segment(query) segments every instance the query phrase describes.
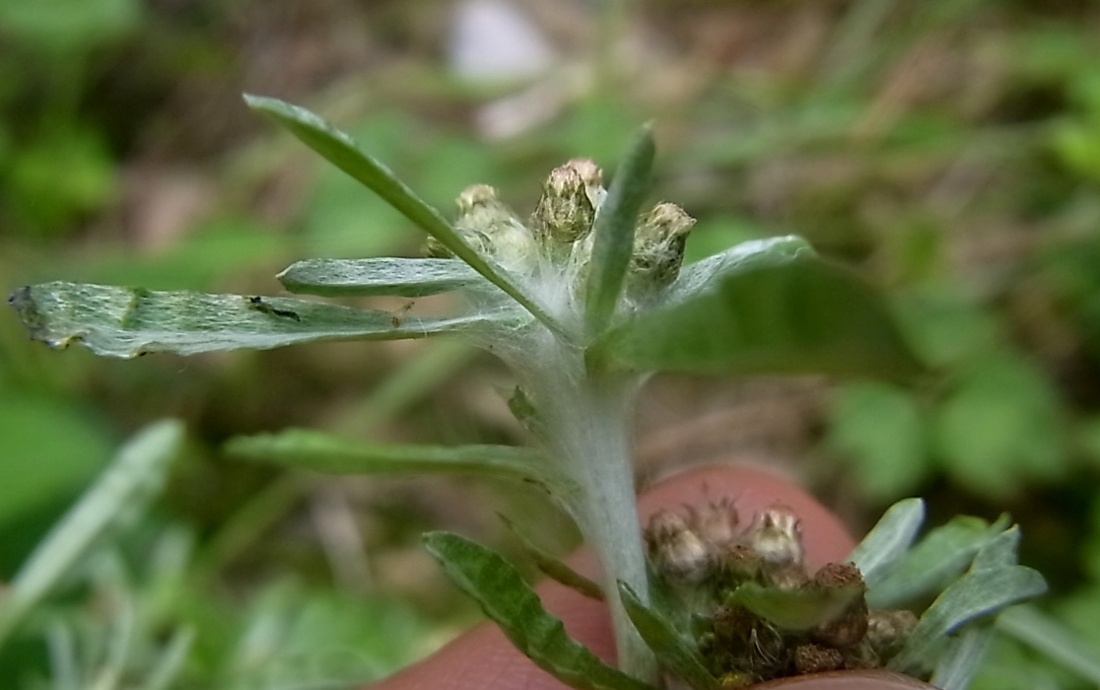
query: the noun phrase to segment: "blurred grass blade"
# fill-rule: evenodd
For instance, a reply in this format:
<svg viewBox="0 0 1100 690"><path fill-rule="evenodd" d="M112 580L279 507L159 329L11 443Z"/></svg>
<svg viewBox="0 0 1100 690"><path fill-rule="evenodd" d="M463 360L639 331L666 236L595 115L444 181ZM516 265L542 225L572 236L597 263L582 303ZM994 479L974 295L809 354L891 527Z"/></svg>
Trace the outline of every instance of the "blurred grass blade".
<svg viewBox="0 0 1100 690"><path fill-rule="evenodd" d="M296 468L336 474L414 474L459 472L538 482L553 493L569 492L570 483L554 471L542 453L528 448L498 445L433 446L429 445L373 443L306 429L290 429L276 433L232 438L224 447L226 453L239 458L281 464Z"/></svg>
<svg viewBox="0 0 1100 690"><path fill-rule="evenodd" d="M808 256L773 265L754 265L705 283L692 297L638 316L612 330L592 348L590 355L606 366L638 370L670 370L694 373L750 374L818 373L838 375L910 378L923 370L899 333L886 306L874 290L849 270Z"/></svg>
<svg viewBox="0 0 1100 690"><path fill-rule="evenodd" d="M693 690L711 690L718 687L718 681L707 668L702 658L685 637L679 634L670 622L665 619L660 613L645 606L627 583L619 581L619 593L627 614L642 638L653 652L662 666L678 676Z"/></svg>
<svg viewBox="0 0 1100 690"><path fill-rule="evenodd" d="M951 643L948 651L937 663L930 680L931 684L941 690L967 690L973 677L982 666L992 640L993 627L987 624L969 629Z"/></svg>
<svg viewBox="0 0 1100 690"><path fill-rule="evenodd" d="M459 258L514 299L551 330L560 333L560 327L513 279L507 271L476 252L443 217L438 210L430 206L403 183L384 165L360 149L350 136L338 130L322 118L307 110L276 99L245 94L244 99L249 107L273 119L301 141L349 175L373 191L407 218L437 240Z"/></svg>
<svg viewBox="0 0 1100 690"><path fill-rule="evenodd" d="M515 523L503 514L499 514L500 519L520 542L526 555L531 559L539 570L552 579L590 598L602 601L605 597L604 593L598 584L577 572L559 559L539 547L519 531Z"/></svg>
<svg viewBox="0 0 1100 690"><path fill-rule="evenodd" d="M1046 582L1040 573L1024 566L1015 565L982 569L969 572L945 590L923 614L907 640L904 648L888 665L891 669L912 672L928 667L931 655L947 634L954 632L966 624L1013 604L1041 595L1047 591Z"/></svg>
<svg viewBox="0 0 1100 690"><path fill-rule="evenodd" d="M394 296L417 297L436 294L478 284L487 285L486 281L467 264L451 259L423 258L372 258L368 259L313 259L296 262L276 276L289 292L328 296L388 295Z"/></svg>
<svg viewBox="0 0 1100 690"><path fill-rule="evenodd" d="M881 579L896 562L906 553L916 536L924 520L925 510L923 501L918 498L910 498L897 502L888 510L847 559L859 568L865 582L869 586Z"/></svg>
<svg viewBox="0 0 1100 690"><path fill-rule="evenodd" d="M970 565L978 551L1007 528L1007 517L991 525L978 517L958 516L946 524L931 531L902 557L880 580L867 590L868 605L874 608L895 608L941 589Z"/></svg>
<svg viewBox="0 0 1100 690"><path fill-rule="evenodd" d="M586 289L585 314L587 330L590 336L598 336L605 329L617 306L633 251L635 228L650 181L650 174L655 154L655 145L650 126L646 125L635 134L616 171L610 186L593 224L593 244Z"/></svg>
<svg viewBox="0 0 1100 690"><path fill-rule="evenodd" d="M305 342L354 339L381 340L420 338L435 334L464 331L503 317L473 316L434 318L405 315L288 298L206 294L182 291L163 292L121 287L55 282L19 288L9 299L33 338L57 348L77 341L98 355L132 357L153 352L171 352L182 355L237 349L267 349Z"/></svg>
<svg viewBox="0 0 1100 690"><path fill-rule="evenodd" d="M1100 686L1100 661L1095 648L1083 641L1080 634L1068 628L1059 621L1043 613L1032 605L1022 605L1007 609L996 619L996 627L1004 633L1027 645L1096 686Z"/></svg>
<svg viewBox="0 0 1100 690"><path fill-rule="evenodd" d="M161 653L159 658L144 684L141 690L168 690L176 684L176 680L183 669L195 639L196 632L194 627L187 625L179 628L175 631Z"/></svg>
<svg viewBox="0 0 1100 690"><path fill-rule="evenodd" d="M864 593L863 585L854 585L825 588L809 587L787 590L764 586L753 582L747 582L737 587L727 598L727 604L739 604L758 616L788 630L808 630L836 618Z"/></svg>
<svg viewBox="0 0 1100 690"><path fill-rule="evenodd" d="M540 667L568 685L581 690L654 690L651 686L603 663L595 654L567 634L561 621L546 611L535 593L511 564L490 549L457 535L444 532L432 532L424 535L425 546L441 565L454 584L477 601L487 616L497 623L514 645Z"/></svg>
<svg viewBox="0 0 1100 690"><path fill-rule="evenodd" d="M0 646L27 615L85 555L98 538L112 528L123 515L131 514L161 489L169 463L179 455L184 436L183 426L179 421L165 420L146 427L123 446L110 466L40 543L21 568L0 600Z"/></svg>

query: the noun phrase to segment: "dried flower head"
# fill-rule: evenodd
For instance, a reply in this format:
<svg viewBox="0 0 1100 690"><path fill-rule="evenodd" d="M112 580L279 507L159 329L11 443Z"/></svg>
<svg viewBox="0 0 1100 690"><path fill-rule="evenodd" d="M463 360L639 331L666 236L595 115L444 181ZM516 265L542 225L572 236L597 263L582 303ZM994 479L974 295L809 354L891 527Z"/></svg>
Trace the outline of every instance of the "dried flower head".
<svg viewBox="0 0 1100 690"><path fill-rule="evenodd" d="M739 522L739 515L733 503L727 496L718 501L710 501L702 508L687 506L689 524L695 533L716 553L732 547L739 537L737 529Z"/></svg>
<svg viewBox="0 0 1100 690"><path fill-rule="evenodd" d="M712 567L712 559L706 544L692 529L685 518L678 513L668 510L661 510L652 516L644 535L651 563L660 575L670 582L683 583L698 583L710 574Z"/></svg>
<svg viewBox="0 0 1100 690"><path fill-rule="evenodd" d="M745 536L746 540L759 557L769 564L778 566L787 565L802 566L804 553L799 520L790 509L783 506L774 506L759 514Z"/></svg>

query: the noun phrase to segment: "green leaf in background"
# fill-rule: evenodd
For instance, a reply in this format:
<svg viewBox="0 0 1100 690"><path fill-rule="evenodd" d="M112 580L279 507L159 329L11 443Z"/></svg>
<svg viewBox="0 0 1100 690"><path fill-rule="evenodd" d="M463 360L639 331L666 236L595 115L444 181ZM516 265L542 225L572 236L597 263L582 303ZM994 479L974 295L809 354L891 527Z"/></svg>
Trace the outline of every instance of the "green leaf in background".
<svg viewBox="0 0 1100 690"><path fill-rule="evenodd" d="M109 458L112 445L102 424L97 424L95 418L72 403L61 399L3 390L0 394L0 484L4 488L0 501L0 525L52 500L67 496L101 469Z"/></svg>
<svg viewBox="0 0 1100 690"><path fill-rule="evenodd" d="M329 296L384 295L414 297L436 294L474 285L489 286L486 280L465 263L451 259L423 258L374 258L370 259L313 259L296 262L276 276L289 292Z"/></svg>
<svg viewBox="0 0 1100 690"><path fill-rule="evenodd" d="M687 639L678 633L671 623L658 612L645 606L628 584L619 581L619 593L625 610L642 638L654 653L662 666L678 676L694 690L711 690L718 687L718 681L707 668L702 658Z"/></svg>
<svg viewBox="0 0 1100 690"><path fill-rule="evenodd" d="M349 339L382 340L420 338L441 333L460 331L492 322L492 317L431 318L414 316L398 317L388 312L363 310L342 306L295 299L232 295L215 295L181 291L163 292L86 284L56 282L19 288L9 299L33 338L60 348L77 341L98 355L132 357L151 352L171 352L183 355L238 349L267 349L299 343Z"/></svg>
<svg viewBox="0 0 1100 690"><path fill-rule="evenodd" d="M925 514L924 502L916 497L902 500L891 506L850 555L847 560L858 567L865 583L871 587L885 576L899 561L906 553L916 536L924 520Z"/></svg>
<svg viewBox="0 0 1100 690"><path fill-rule="evenodd" d="M323 432L305 429L290 429L276 433L238 437L231 440L223 447L228 454L244 459L278 463L297 468L337 474L392 474L465 473L537 482L555 494L568 498L573 492L569 481L557 473L541 452L529 448L498 445L435 446L412 444L383 444L344 438Z"/></svg>
<svg viewBox="0 0 1100 690"><path fill-rule="evenodd" d="M707 283L697 293L675 305L653 310L612 329L594 348L594 357L616 367L639 370L668 370L695 373L753 374L772 373L815 373L902 378L914 376L922 369L900 336L878 295L848 270L811 258L797 258L780 264L751 266Z"/></svg>
<svg viewBox="0 0 1100 690"><path fill-rule="evenodd" d="M49 51L88 50L101 44L121 38L140 27L143 7L139 0L51 0L47 2L26 2L19 0L0 0L0 23L6 36L24 41L39 50Z"/></svg>
<svg viewBox="0 0 1100 690"><path fill-rule="evenodd" d="M1055 480L1067 469L1066 441L1061 425L1061 405L1052 382L1034 365L1021 357L1003 353L989 356L973 363L961 377L956 388L940 406L935 424L936 446L944 461L945 471L961 484L986 496L1003 496L1019 487L1024 479Z"/></svg>
<svg viewBox="0 0 1100 690"><path fill-rule="evenodd" d="M650 183L651 170L655 153L655 144L651 129L648 125L635 134L619 164L604 201L597 213L592 229L593 243L585 296L585 318L587 331L591 337L601 334L617 308L634 247L635 226Z"/></svg>
<svg viewBox="0 0 1100 690"><path fill-rule="evenodd" d="M475 251L443 217L436 209L428 205L405 185L385 166L361 150L350 137L308 110L271 98L245 95L245 100L249 107L270 117L304 143L378 195L488 280L499 287L552 330L558 330L558 325L533 299L524 292L509 273Z"/></svg>
<svg viewBox="0 0 1100 690"><path fill-rule="evenodd" d="M869 497L875 500L889 500L913 491L927 476L931 469L922 414L916 399L911 393L898 386L880 382L861 382L848 383L838 390L830 410L830 421L826 442L851 468L851 475Z"/></svg>
<svg viewBox="0 0 1100 690"><path fill-rule="evenodd" d="M930 681L933 686L942 690L967 690L973 678L984 663L992 641L993 625L987 624L972 627L964 631L955 639L950 642L948 652L938 660Z"/></svg>
<svg viewBox="0 0 1100 690"><path fill-rule="evenodd" d="M605 664L589 650L567 634L561 621L544 609L537 595L523 579L513 566L496 553L458 535L442 532L431 532L424 536L425 546L441 565L454 584L477 601L487 616L498 624L514 645L540 667L568 685L581 690L652 690L652 687Z"/></svg>
<svg viewBox="0 0 1100 690"><path fill-rule="evenodd" d="M745 582L727 596L727 604L739 604L758 616L782 628L790 630L808 630L836 618L863 594L865 588L860 584L826 588L809 586L798 589L783 589L768 587L752 582Z"/></svg>
<svg viewBox="0 0 1100 690"><path fill-rule="evenodd" d="M98 480L66 514L42 541L20 569L0 601L0 646L26 616L81 560L95 541L127 514L131 514L159 491L166 476L167 466L179 455L184 437L183 424L171 420L154 423L140 431L120 450L110 466Z"/></svg>
<svg viewBox="0 0 1100 690"><path fill-rule="evenodd" d="M874 608L895 608L906 604L917 598L942 589L969 566L978 552L1005 530L1009 523L1006 516L991 525L978 517L958 516L946 524L931 531L899 560L867 593L867 604Z"/></svg>
<svg viewBox="0 0 1100 690"><path fill-rule="evenodd" d="M560 560L538 546L521 532L512 520L501 514L499 516L506 526L519 541L525 553L542 573L559 583L574 590L587 597L602 601L606 599L601 587L597 583L582 575Z"/></svg>
<svg viewBox="0 0 1100 690"><path fill-rule="evenodd" d="M1005 610L997 619L996 626L999 630L1040 652L1063 667L1070 670L1093 685L1100 686L1100 662L1095 647L1072 628L1056 618L1048 615L1031 605L1020 605Z"/></svg>

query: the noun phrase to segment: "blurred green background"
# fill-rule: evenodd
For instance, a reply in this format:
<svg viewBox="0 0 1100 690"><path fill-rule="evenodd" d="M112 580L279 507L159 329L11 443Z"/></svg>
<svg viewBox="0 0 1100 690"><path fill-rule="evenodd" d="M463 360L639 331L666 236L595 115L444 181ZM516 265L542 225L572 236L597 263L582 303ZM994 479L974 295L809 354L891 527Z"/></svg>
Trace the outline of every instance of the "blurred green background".
<svg viewBox="0 0 1100 690"><path fill-rule="evenodd" d="M423 237L384 204L245 109L242 90L303 103L346 128L431 202L445 209L467 184L489 182L523 215L533 209L544 174L568 157L591 156L608 168L632 127L653 118L660 147L656 195L679 203L700 221L687 247L691 261L745 239L798 232L884 289L916 350L942 373L925 389L813 379L724 381L663 377L653 383L639 412L638 467L643 482L689 464L737 459L767 464L801 478L858 532L898 497L925 495L935 523L961 512L991 518L1007 510L1024 526L1023 561L1046 574L1053 591L1043 606L1100 653L1100 5L1092 0L650 0L646 2L562 0L0 0L0 289L57 279L247 293L274 293L273 274L298 258L418 254ZM0 652L0 686L16 688L335 688L379 677L433 649L475 617L419 550L418 532L443 525L515 550L492 511L509 512L555 550L569 549L577 535L533 496L499 492L484 483L400 480L335 481L228 462L217 449L230 436L296 424L375 438L441 442L522 442L498 394L509 381L492 359L446 343L339 344L185 359L160 355L123 363L30 343L10 311L0 317L0 577L6 580L132 431L163 415L186 420L190 444L162 496L97 551L98 565L66 585ZM1000 640L979 688L1091 687L1014 643ZM194 633L170 679L156 675L181 625Z"/></svg>

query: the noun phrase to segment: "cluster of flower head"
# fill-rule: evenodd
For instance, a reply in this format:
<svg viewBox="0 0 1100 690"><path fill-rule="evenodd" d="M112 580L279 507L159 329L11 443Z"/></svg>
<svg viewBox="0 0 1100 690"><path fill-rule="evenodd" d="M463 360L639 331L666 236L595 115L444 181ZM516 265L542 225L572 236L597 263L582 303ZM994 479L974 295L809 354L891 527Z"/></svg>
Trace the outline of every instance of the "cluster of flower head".
<svg viewBox="0 0 1100 690"><path fill-rule="evenodd" d="M658 591L688 613L680 616L681 631L694 640L702 657L723 688L738 688L774 678L833 670L880 668L900 649L917 620L910 611L869 610L864 597L865 587L860 571L850 563L830 563L811 575L806 571L799 519L788 509L777 505L759 514L744 528L732 501L723 500L699 509L688 507L685 514L665 510L653 515L645 532L650 566ZM830 601L830 594L843 592L842 605L809 626L786 626L764 614L745 595L749 589L782 603L787 596L792 607L805 606L807 601Z"/></svg>
<svg viewBox="0 0 1100 690"><path fill-rule="evenodd" d="M543 184L543 193L527 223L523 223L497 196L495 188L485 185L474 185L463 191L456 200L459 213L455 225L458 232L478 251L519 276L553 276L554 283L566 285L569 298L582 286L591 254L593 241L592 229L607 194L603 186L603 172L591 159L573 159L553 170ZM695 221L680 206L662 201L640 216L635 227L635 239L626 287L628 296L643 298L649 289L669 285L679 274L687 235ZM436 240L429 239L427 249L429 256L450 257L451 253Z"/></svg>

